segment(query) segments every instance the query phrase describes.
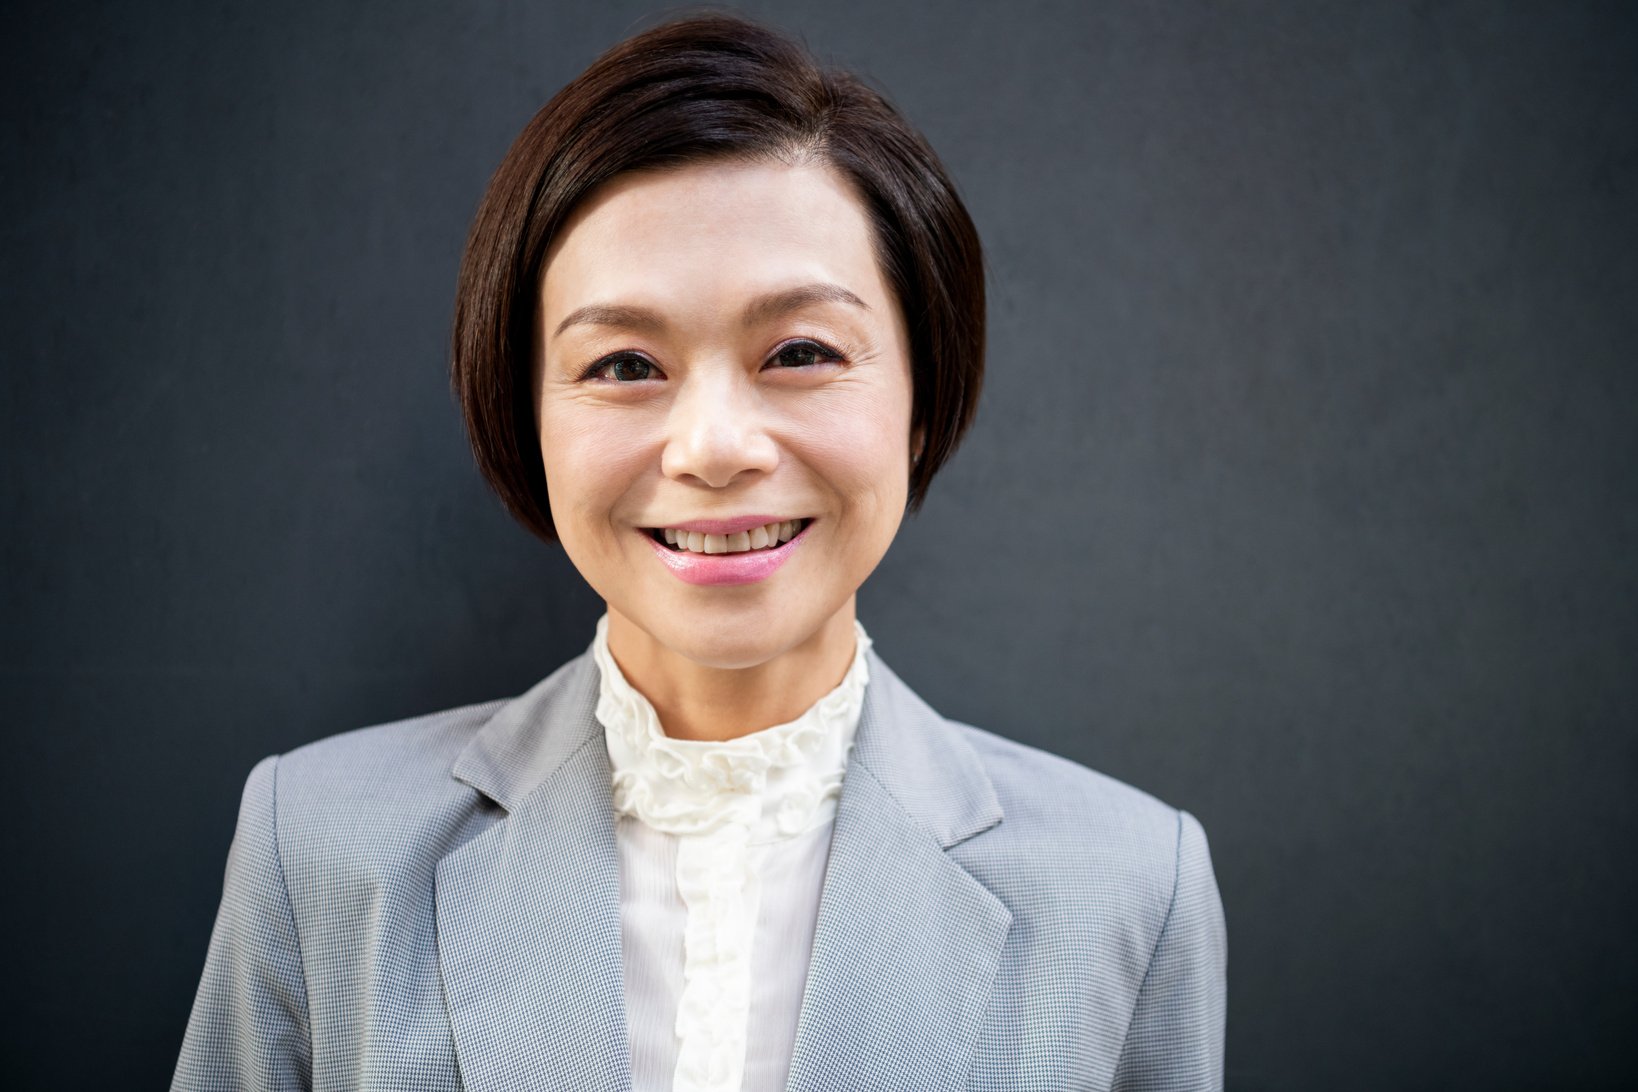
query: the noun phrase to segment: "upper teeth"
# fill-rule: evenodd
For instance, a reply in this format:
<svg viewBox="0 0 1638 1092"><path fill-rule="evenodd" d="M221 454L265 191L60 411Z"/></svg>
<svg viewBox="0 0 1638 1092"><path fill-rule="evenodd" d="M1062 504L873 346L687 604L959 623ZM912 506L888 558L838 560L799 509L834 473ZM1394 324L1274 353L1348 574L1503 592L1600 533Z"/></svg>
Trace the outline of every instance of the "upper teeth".
<svg viewBox="0 0 1638 1092"><path fill-rule="evenodd" d="M802 527L802 520L792 520L772 523L732 534L705 534L668 528L662 529L665 542L690 552L709 554L736 553L773 546L791 539Z"/></svg>

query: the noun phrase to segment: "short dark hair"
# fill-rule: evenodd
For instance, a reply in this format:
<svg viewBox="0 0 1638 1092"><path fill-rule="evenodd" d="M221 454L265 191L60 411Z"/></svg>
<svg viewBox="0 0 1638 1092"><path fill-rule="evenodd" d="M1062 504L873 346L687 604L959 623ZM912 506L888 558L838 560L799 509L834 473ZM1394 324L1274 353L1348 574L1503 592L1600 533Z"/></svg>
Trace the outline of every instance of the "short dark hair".
<svg viewBox="0 0 1638 1092"><path fill-rule="evenodd" d="M908 335L913 386L912 427L925 429L925 444L911 471L907 507L918 508L934 475L952 455L974 416L984 367L985 295L982 253L977 231L939 159L924 139L883 96L851 73L821 65L799 42L739 15L710 13L673 20L628 38L608 50L543 106L519 135L492 177L475 216L460 270L452 339L451 378L479 468L515 518L546 541L555 541L532 396L532 369L541 267L551 242L575 206L600 184L626 172L669 168L710 159L818 159L851 181L869 213L878 261L903 313Z"/></svg>

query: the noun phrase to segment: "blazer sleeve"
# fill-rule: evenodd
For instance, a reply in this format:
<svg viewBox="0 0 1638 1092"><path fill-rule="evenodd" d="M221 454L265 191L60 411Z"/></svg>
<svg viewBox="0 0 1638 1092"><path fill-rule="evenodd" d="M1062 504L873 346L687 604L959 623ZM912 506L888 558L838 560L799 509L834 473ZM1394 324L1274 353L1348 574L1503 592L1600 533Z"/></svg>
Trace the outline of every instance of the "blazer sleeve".
<svg viewBox="0 0 1638 1092"><path fill-rule="evenodd" d="M210 942L203 975L186 1033L172 1086L173 1092L213 1090L264 1092L305 1089L311 1085L311 1053L306 990L298 938L280 856L277 827L278 758L271 757L256 765L245 785L235 836L228 856L223 897Z"/></svg>
<svg viewBox="0 0 1638 1092"><path fill-rule="evenodd" d="M1226 924L1204 831L1193 815L1180 811L1173 899L1140 990L1113 1081L1114 1092L1173 1092L1222 1089L1226 1003Z"/></svg>

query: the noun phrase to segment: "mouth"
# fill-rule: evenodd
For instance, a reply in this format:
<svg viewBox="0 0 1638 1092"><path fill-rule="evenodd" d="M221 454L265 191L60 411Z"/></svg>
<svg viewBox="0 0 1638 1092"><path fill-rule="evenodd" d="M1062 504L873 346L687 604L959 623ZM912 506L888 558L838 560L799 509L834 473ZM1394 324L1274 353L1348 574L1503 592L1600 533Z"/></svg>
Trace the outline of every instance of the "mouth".
<svg viewBox="0 0 1638 1092"><path fill-rule="evenodd" d="M680 527L640 529L661 563L676 578L690 585L711 586L755 584L767 578L785 564L806 539L815 519L770 520L756 522L738 521L696 522Z"/></svg>
<svg viewBox="0 0 1638 1092"><path fill-rule="evenodd" d="M646 532L653 541L674 553L698 555L733 555L777 550L798 536L813 522L812 518L797 518L792 520L771 521L728 533L711 533L686 527L647 528Z"/></svg>

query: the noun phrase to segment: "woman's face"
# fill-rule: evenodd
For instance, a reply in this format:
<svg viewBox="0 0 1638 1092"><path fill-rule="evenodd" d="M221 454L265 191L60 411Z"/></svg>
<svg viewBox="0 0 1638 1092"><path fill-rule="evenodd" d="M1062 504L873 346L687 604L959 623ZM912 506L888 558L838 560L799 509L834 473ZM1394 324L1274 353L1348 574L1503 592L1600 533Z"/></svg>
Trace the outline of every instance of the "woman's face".
<svg viewBox="0 0 1638 1092"><path fill-rule="evenodd" d="M827 166L717 162L618 177L588 196L557 235L544 267L535 360L540 442L554 523L568 556L611 610L611 626L628 622L667 650L704 666L745 667L764 663L851 620L854 593L884 555L899 526L907 498L912 392L905 321L876 263L867 215L849 185Z"/></svg>

